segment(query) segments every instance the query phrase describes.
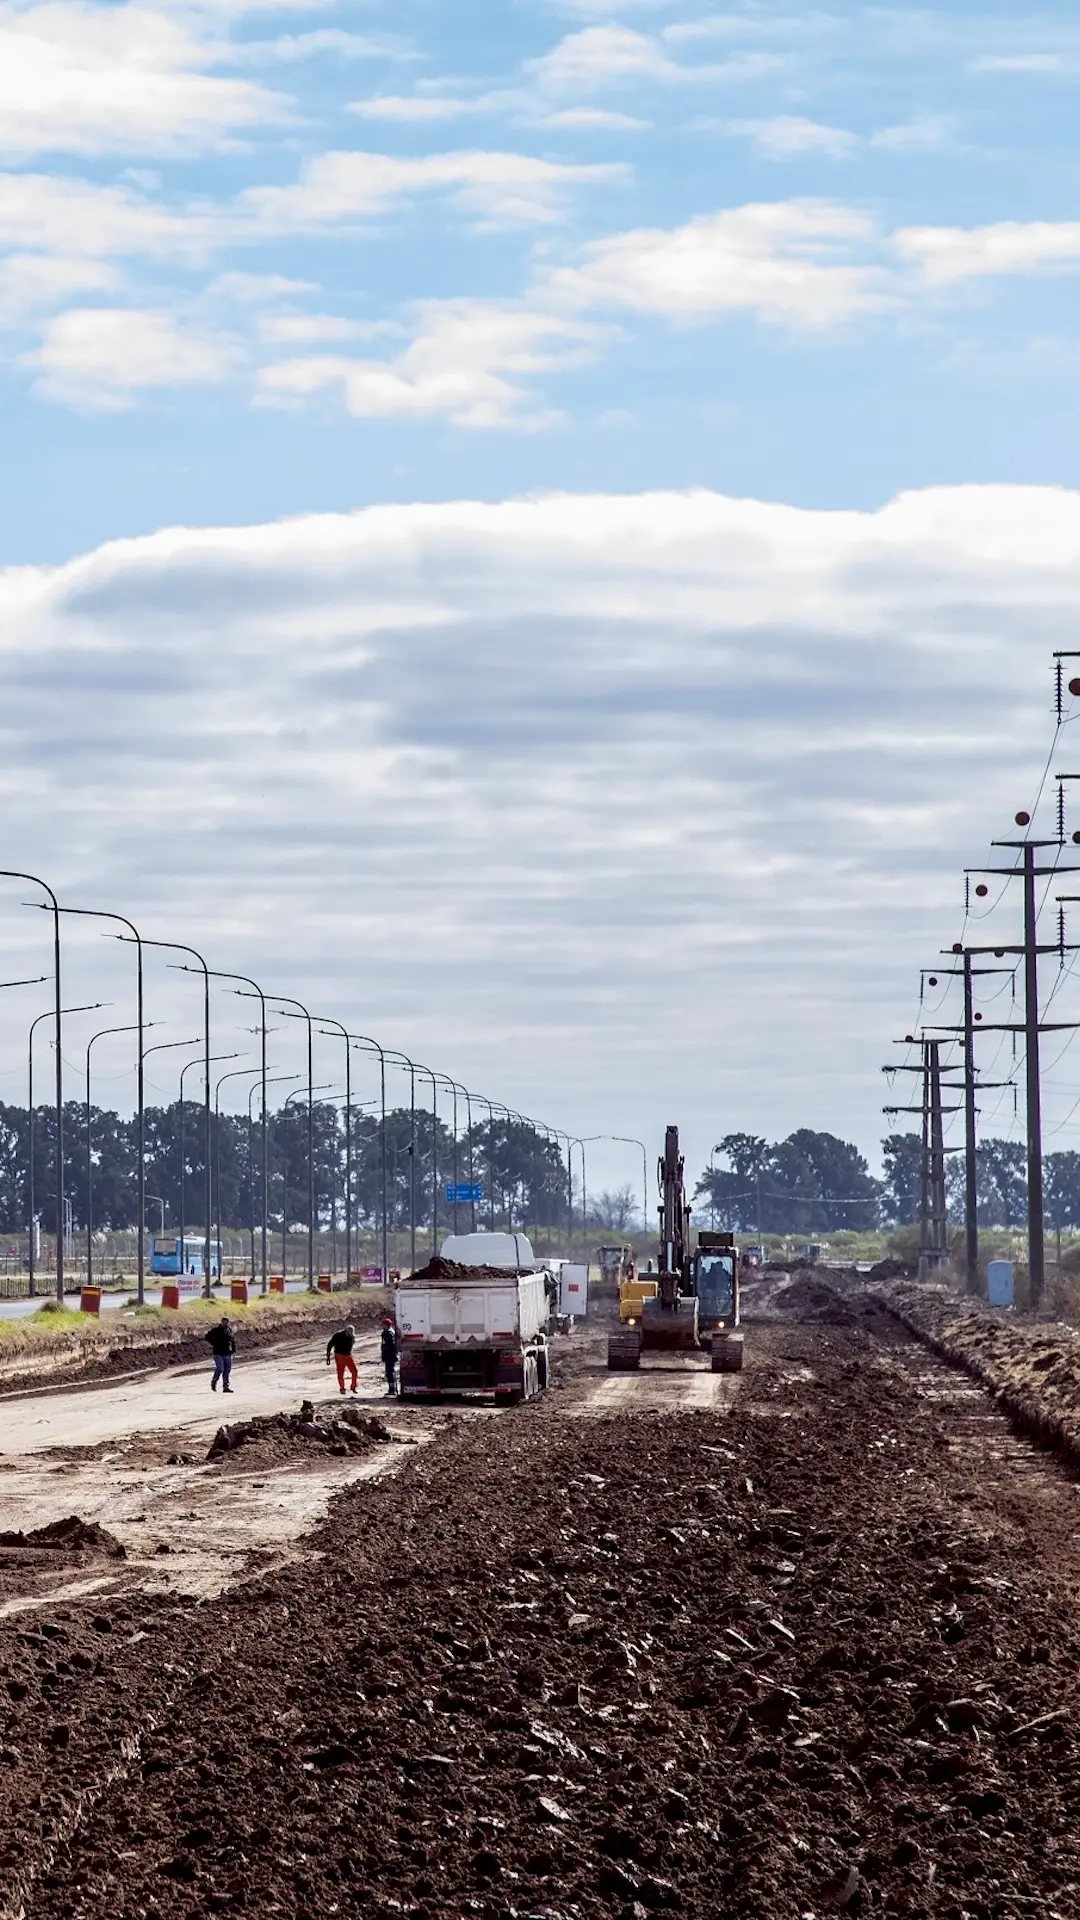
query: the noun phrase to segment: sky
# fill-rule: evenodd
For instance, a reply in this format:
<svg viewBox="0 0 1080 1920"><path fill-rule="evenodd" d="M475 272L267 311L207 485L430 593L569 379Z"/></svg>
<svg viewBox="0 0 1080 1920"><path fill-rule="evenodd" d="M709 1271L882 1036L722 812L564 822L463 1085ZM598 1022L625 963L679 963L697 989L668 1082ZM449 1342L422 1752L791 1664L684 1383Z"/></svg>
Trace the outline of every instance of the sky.
<svg viewBox="0 0 1080 1920"><path fill-rule="evenodd" d="M0 768L8 858L50 879L68 903L110 906L319 1007L556 1127L661 1140L666 1121L681 1121L695 1172L724 1131L829 1126L873 1153L882 1129L880 1066L917 1013L919 972L963 926L963 874L1038 790L1054 740L1050 658L1077 636L1080 522L1076 331L1080 24L1065 6L900 8L616 0L128 5L0 0ZM127 954L71 921L70 992L128 1018ZM31 989L0 993L0 1098L22 1098ZM43 923L4 882L5 973L35 972ZM190 985L160 957L152 994L163 1043L190 1026ZM1049 1086L1052 1143L1080 1146L1067 1056ZM591 1147L590 1185L636 1179L637 1154L601 1141ZM102 1093L131 1104L123 1037L102 1044ZM222 1047L250 1045L221 989Z"/></svg>

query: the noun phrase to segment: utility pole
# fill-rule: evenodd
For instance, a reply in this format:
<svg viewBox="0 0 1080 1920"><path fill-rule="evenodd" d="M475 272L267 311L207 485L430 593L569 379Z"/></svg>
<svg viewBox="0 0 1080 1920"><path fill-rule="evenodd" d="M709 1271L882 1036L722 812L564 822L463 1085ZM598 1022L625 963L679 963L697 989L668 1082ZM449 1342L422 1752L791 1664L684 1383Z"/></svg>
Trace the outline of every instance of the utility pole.
<svg viewBox="0 0 1080 1920"><path fill-rule="evenodd" d="M941 1040L922 1037L919 1041L921 1056L919 1063L885 1068L885 1072L904 1071L918 1074L921 1079L921 1098L918 1105L889 1105L884 1110L886 1114L919 1113L921 1121L919 1228L920 1232L919 1278L947 1264L949 1257L944 1132L944 1114L960 1111L959 1105L943 1106L943 1088L955 1088L956 1082L942 1080ZM904 1043L913 1045L915 1037L909 1034Z"/></svg>
<svg viewBox="0 0 1080 1920"><path fill-rule="evenodd" d="M982 1014L974 1011L973 979L977 976L1014 973L1014 968L972 967L973 950L965 948L962 952L963 967L938 970L963 981L963 1021L961 1027L932 1025L927 1031L962 1034L963 1053L965 1137L965 1277L967 1292L975 1296L980 1292L978 1265L978 1216L976 1106L976 1092L1011 1085L1011 1081L996 1083L977 1083L974 1047L975 1026L982 1021ZM933 987L938 984L937 975L930 974L927 984ZM962 951L958 946L951 950L955 953Z"/></svg>
<svg viewBox="0 0 1080 1920"><path fill-rule="evenodd" d="M1040 1033L1078 1026L1077 1022L1041 1022L1039 1018L1038 987L1038 959L1043 952L1063 955L1068 950L1061 929L1057 942L1039 945L1037 934L1036 880L1080 870L1055 863L1041 866L1036 861L1039 848L1062 846L1060 838L1051 839L992 842L996 846L1019 852L1021 861L1008 868L988 868L967 870L1008 879L1021 878L1023 885L1024 936L1022 945L973 948L972 953L992 952L998 959L1011 952L1023 958L1025 987L1024 1020L1018 1025L1025 1037L1028 1252L1030 1303L1035 1310L1040 1306L1045 1284L1045 1235L1043 1186L1040 1055ZM1017 1031L1018 1023L987 1023L986 1031ZM1029 813L1022 811L1015 816L1017 826L1026 827L1031 823ZM982 897L988 892L984 881L974 889ZM958 942L953 951L959 954L964 950Z"/></svg>

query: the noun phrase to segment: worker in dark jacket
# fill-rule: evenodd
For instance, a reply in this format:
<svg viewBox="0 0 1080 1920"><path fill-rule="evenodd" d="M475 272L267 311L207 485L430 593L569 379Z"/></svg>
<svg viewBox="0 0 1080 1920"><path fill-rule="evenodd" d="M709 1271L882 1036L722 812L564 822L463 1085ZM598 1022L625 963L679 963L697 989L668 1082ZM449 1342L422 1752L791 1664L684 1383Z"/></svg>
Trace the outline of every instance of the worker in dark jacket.
<svg viewBox="0 0 1080 1920"><path fill-rule="evenodd" d="M210 1347L214 1361L214 1368L210 1390L216 1390L220 1377L224 1393L232 1393L230 1379L233 1360L236 1350L235 1334L228 1318L223 1316L222 1320L208 1331L205 1337Z"/></svg>
<svg viewBox="0 0 1080 1920"><path fill-rule="evenodd" d="M387 1379L389 1397L397 1397L396 1373L398 1354L398 1343L396 1330L393 1321L388 1317L383 1320L381 1339L381 1356Z"/></svg>
<svg viewBox="0 0 1080 1920"><path fill-rule="evenodd" d="M326 1365L330 1366L332 1356L336 1365L339 1390L343 1396L346 1391L346 1374L351 1375L351 1393L357 1394L357 1369L353 1353L355 1342L355 1329L353 1323L346 1324L331 1336L326 1349Z"/></svg>

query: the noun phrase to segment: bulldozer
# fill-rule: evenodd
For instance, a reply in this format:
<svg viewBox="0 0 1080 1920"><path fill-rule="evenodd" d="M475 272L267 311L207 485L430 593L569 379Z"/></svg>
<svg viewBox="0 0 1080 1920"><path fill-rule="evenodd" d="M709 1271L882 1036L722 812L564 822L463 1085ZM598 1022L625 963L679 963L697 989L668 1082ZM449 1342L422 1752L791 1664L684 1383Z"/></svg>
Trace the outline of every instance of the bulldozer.
<svg viewBox="0 0 1080 1920"><path fill-rule="evenodd" d="M696 1249L690 1246L690 1208L685 1195L684 1167L677 1126L666 1128L664 1154L658 1164L660 1240L655 1296L641 1300L639 1316L630 1318L608 1337L607 1365L610 1370L637 1371L644 1352L693 1352L707 1348L713 1372L741 1371L743 1361L737 1248L731 1233L700 1232Z"/></svg>

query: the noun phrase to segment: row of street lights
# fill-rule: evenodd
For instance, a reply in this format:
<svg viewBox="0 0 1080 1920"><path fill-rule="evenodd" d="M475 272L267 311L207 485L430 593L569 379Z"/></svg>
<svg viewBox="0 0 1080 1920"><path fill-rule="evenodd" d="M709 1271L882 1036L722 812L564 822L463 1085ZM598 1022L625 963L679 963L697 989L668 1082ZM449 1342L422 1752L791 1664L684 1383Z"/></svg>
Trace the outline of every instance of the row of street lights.
<svg viewBox="0 0 1080 1920"><path fill-rule="evenodd" d="M379 1056L381 1271L389 1271L386 1127L386 1063L408 1072L410 1085L410 1263L415 1268L417 1255L416 1128L416 1077L428 1078L432 1093L431 1207L432 1253L437 1252L439 1087L446 1088L452 1099L453 1189L458 1191L458 1095L466 1103L469 1186L474 1187L473 1103L488 1111L488 1225L495 1228L495 1114L546 1141L566 1144L568 1238L573 1236L573 1148L578 1147L581 1159L583 1236L587 1230L586 1141L603 1138L621 1140L645 1150L641 1142L612 1134L580 1137L532 1121L504 1104L474 1093L449 1076L309 1008L294 997L265 990L251 977L211 967L203 954L189 944L148 938L126 916L109 910L62 906L51 886L40 877L17 870L0 870L0 876L39 886L48 898L41 908L52 915L54 1006L31 1022L28 1060L29 1130L28 1210L30 1291L35 1291L35 1246L33 1039L37 1027L48 1019L55 1023L55 1127L56 1295L64 1297L64 1134L62 1053L64 1016L99 1010L101 1002L62 1006L60 915L112 921L127 931L112 936L136 948L137 1021L101 1029L91 1036L86 1050L87 1272L92 1273L92 1190L91 1053L97 1041L117 1033L137 1033L137 1298L141 1305L145 1296L146 1151L145 1146L145 1061L154 1051L201 1044L202 1058L187 1062L180 1075L181 1251L186 1221L184 1114L184 1078L192 1067L203 1068L204 1194L204 1283L209 1295L212 1280L213 1120L223 1080L251 1073L259 1076L248 1097L249 1135L254 1091L261 1092L261 1268L263 1292L267 1291L269 1259L268 1087L296 1075L268 1075L267 1002L280 1016L305 1022L308 1171L307 1274L309 1287L315 1287L315 1196L314 1095L314 1052L314 1033L344 1041L345 1079L345 1270L353 1270L353 1150L352 1053ZM202 976L202 1033L199 1039L144 1045L150 1024L145 1021L144 951L148 947L189 957L173 964L179 971ZM259 1001L260 1065L222 1075L212 1093L211 1065L240 1055L211 1053L211 981L234 982L231 991ZM0 983L1 988L43 983L48 974L27 980ZM303 1087L285 1098L286 1116L291 1100L305 1097ZM476 1200L470 1203L471 1225L476 1228ZM451 1202L456 1232L458 1201Z"/></svg>

